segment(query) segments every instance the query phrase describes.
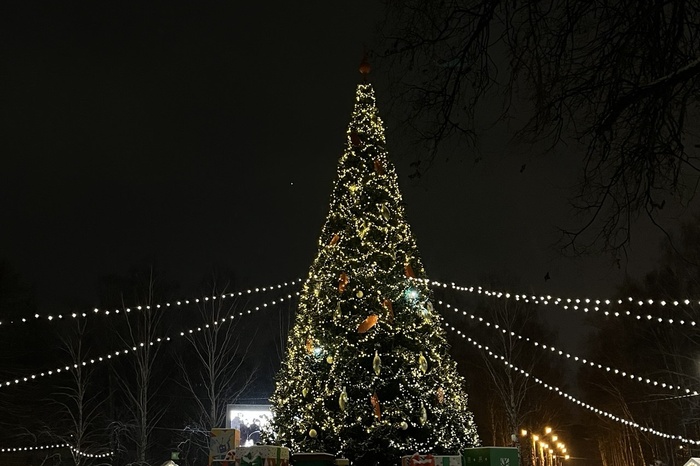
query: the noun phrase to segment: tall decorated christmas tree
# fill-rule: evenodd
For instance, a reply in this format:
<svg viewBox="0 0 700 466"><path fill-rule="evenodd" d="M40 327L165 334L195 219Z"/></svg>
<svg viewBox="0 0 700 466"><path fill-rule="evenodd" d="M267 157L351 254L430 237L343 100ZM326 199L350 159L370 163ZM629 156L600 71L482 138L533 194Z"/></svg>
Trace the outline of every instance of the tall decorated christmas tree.
<svg viewBox="0 0 700 466"><path fill-rule="evenodd" d="M384 126L378 114L373 87L366 83L358 85L344 153L340 158L328 216L321 233L318 252L302 290L294 326L290 333L285 359L279 372L271 401L274 418L272 428L275 441L296 451L340 453L354 460L355 464L395 464L400 455L418 452L449 453L478 443L476 429L463 387L464 382L448 352L441 316L433 309L431 293L425 282L426 274L413 236L406 220L395 169L386 156ZM367 75L369 67L364 61L360 71Z"/></svg>

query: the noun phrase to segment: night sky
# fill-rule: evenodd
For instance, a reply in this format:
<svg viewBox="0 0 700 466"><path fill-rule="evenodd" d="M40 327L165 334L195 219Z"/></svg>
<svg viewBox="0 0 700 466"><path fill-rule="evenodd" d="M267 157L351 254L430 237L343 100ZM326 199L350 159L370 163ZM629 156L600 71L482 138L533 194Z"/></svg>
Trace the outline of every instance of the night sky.
<svg viewBox="0 0 700 466"><path fill-rule="evenodd" d="M142 2L43 2L4 2L0 8L2 121L0 187L0 255L36 293L41 310L95 305L97 281L104 275L125 273L131 267L151 263L181 284L183 292L199 292L201 283L216 269L235 272L241 286L266 285L305 276L315 254L360 75L357 70L364 48L376 45L376 23L383 15L378 1L364 0L352 2L210 2L185 6L177 2L158 7ZM409 179L411 161L420 155L393 130L400 120L390 103L385 68L372 72L382 116L388 127L388 150L398 169L408 215L429 274L434 278L474 286L488 273L510 271L520 279L520 291L584 297L609 297L627 272L637 276L653 264L658 235L634 242L630 262L618 269L609 257L566 259L553 248L558 226L570 226L566 199L581 163L577 155L561 150L540 158L508 143L508 127L491 127L469 155L439 162L420 180Z"/></svg>

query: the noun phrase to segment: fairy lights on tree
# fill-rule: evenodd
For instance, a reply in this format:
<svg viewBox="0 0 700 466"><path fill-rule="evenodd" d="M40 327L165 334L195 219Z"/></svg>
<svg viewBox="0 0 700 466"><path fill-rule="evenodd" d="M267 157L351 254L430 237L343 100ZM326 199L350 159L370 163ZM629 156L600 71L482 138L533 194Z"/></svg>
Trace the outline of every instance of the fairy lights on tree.
<svg viewBox="0 0 700 466"><path fill-rule="evenodd" d="M379 117L372 85L358 84L355 106L347 133L346 149L340 159L328 215L319 240L319 249L301 293L295 323L288 340L287 352L271 400L274 417L272 425L274 440L298 451L342 452L359 464L396 462L398 455L417 452L455 452L460 448L478 444L476 429L463 387L464 383L449 355L441 316L433 309L431 293L425 280L413 280L427 277L412 233L406 220L395 169L387 158L383 123ZM365 75L369 68L365 66L361 70Z"/></svg>

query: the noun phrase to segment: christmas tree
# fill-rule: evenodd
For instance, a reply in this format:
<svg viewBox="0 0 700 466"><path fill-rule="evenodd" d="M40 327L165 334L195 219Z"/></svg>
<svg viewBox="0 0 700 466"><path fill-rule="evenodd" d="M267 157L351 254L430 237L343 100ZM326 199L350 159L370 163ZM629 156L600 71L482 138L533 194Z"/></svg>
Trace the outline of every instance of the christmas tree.
<svg viewBox="0 0 700 466"><path fill-rule="evenodd" d="M407 222L395 170L387 157L383 124L378 114L373 87L365 82L357 86L356 101L347 133L347 144L339 163L328 216L319 241L319 250L303 288L285 356L271 401L273 414L272 433L275 442L297 451L320 451L344 455L358 464L395 464L400 455L418 452L449 453L479 443L463 386L464 382L449 354L441 317L433 308L424 270L413 235ZM368 68L364 62L361 71L366 75Z"/></svg>

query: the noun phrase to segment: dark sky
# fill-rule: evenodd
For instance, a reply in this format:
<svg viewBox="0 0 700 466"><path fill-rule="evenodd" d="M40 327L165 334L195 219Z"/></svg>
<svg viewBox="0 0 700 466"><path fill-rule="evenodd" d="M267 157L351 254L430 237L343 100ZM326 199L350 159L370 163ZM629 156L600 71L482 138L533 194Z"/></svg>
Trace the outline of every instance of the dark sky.
<svg viewBox="0 0 700 466"><path fill-rule="evenodd" d="M99 276L125 272L132 265L154 263L185 288L194 290L213 268L233 270L244 285L264 285L304 276L313 258L352 107L363 46L373 44L373 31L381 13L378 1L365 0L352 2L209 2L192 4L132 2L5 2L0 6L2 122L2 168L0 172L0 255L37 291L42 308L92 303ZM489 272L510 270L520 277L522 290L571 296L609 296L626 272L649 267L653 254L640 246L627 269L613 267L610 258L564 259L551 248L557 229L567 221L566 197L579 163L574 155L559 151L543 158L514 153L496 127L480 141L478 149L485 159L475 166L471 156L440 163L418 182L409 180L410 147L388 134L389 155L397 165L409 217L429 273L434 277L471 286ZM383 69L374 73L381 115L391 129L400 116L391 114Z"/></svg>

